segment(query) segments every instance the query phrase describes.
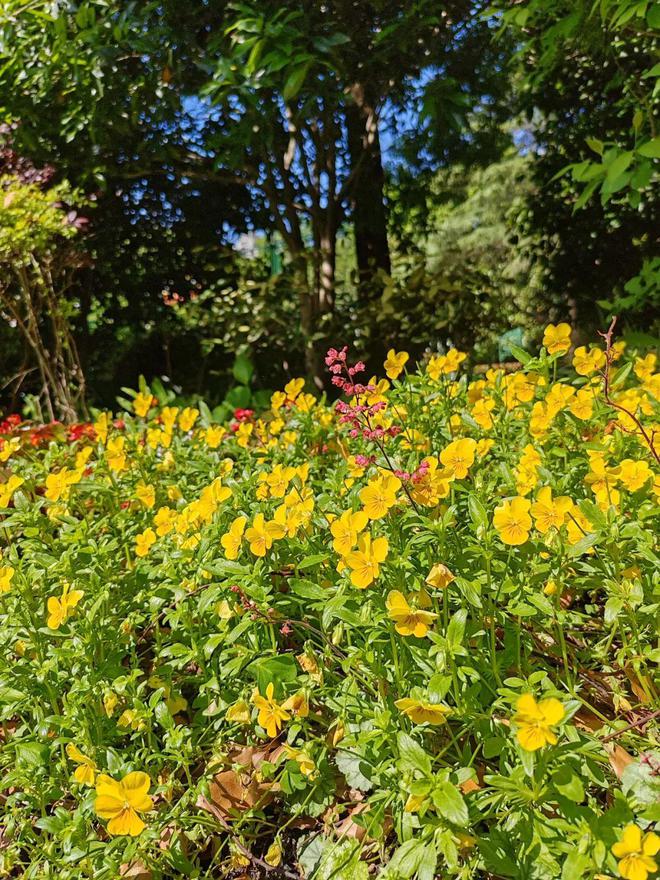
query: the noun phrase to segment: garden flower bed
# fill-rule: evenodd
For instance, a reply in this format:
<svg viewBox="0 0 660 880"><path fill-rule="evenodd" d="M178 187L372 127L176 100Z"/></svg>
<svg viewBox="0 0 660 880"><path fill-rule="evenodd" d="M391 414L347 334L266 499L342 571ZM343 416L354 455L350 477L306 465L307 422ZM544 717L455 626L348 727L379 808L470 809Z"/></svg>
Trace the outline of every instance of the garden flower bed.
<svg viewBox="0 0 660 880"><path fill-rule="evenodd" d="M325 359L341 397L337 405L317 400L297 378L273 394L268 412L237 411L229 424L217 424L206 406L179 408L144 386L121 416L101 412L90 425L33 427L9 419L2 424L0 500L1 763L0 876L34 878L304 877L325 880L468 878L624 878L644 880L657 870L660 764L657 741L658 587L657 522L660 479L654 440L660 392L655 356L630 356L617 344L581 347L568 357L570 328L549 326L538 358L519 353L524 368L470 378L465 354L452 349L412 369L406 353L389 352L383 375L369 379L342 349Z"/></svg>

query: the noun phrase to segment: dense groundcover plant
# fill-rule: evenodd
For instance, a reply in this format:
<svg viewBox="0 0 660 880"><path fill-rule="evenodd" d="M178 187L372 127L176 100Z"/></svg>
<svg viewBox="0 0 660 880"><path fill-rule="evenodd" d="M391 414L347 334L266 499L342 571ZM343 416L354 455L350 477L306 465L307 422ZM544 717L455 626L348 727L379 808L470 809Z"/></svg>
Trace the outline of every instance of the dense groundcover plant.
<svg viewBox="0 0 660 880"><path fill-rule="evenodd" d="M658 870L660 761L657 738L658 592L657 518L660 481L655 440L660 382L655 355L639 356L615 342L570 349L570 328L549 326L538 357L521 355L522 369L468 375L466 355L453 349L412 369L406 352L389 352L382 377L369 378L344 349L327 352L326 364L342 396L335 406L314 398L297 379L273 395L268 412L237 411L229 425L214 424L206 406L177 408L143 387L122 416L100 413L90 425L35 427L12 417L0 425L0 526L1 760L0 876L34 878L198 877L417 878L648 878Z"/></svg>

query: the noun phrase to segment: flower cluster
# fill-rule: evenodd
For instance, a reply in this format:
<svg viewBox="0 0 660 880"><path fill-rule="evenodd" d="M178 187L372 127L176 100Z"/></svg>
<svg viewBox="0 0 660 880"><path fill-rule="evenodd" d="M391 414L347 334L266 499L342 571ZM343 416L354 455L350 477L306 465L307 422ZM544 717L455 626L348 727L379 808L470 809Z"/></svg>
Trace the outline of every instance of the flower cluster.
<svg viewBox="0 0 660 880"><path fill-rule="evenodd" d="M263 395L219 421L205 405L141 385L121 414L98 412L89 424L36 426L9 415L0 425L0 638L3 648L0 682L2 793L0 875L71 879L83 876L242 876L271 869L307 877L367 877L397 878L653 878L660 848L657 649L660 380L656 356L611 343L572 348L570 325L547 326L541 351L510 370L486 366L469 373L467 353L451 348L414 364L406 351L389 350L381 372L364 382L365 364L350 364L347 348L329 350L325 361L341 399L329 407L294 377L262 407Z"/></svg>

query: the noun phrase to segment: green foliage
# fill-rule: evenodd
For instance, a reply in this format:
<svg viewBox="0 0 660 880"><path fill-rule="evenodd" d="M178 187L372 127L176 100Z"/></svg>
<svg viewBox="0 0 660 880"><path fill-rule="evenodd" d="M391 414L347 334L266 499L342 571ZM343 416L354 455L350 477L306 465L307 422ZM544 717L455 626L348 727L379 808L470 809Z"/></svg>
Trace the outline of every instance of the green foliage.
<svg viewBox="0 0 660 880"><path fill-rule="evenodd" d="M72 189L68 183L64 182L46 189L36 184L24 183L15 176L0 176L0 264L6 273L16 268L29 266L31 260L39 260L51 257L60 243L76 236L77 228L66 220L63 204L81 204L81 194Z"/></svg>
<svg viewBox="0 0 660 880"><path fill-rule="evenodd" d="M496 4L507 35L512 32L521 43L518 68L522 74L521 101L532 123L530 132L538 157L534 167L540 195L529 206L526 225L539 240L536 251L546 269L547 280L556 290L567 292L573 312L586 324L600 320L593 304L614 292L618 304L635 322L653 320L655 289L643 307L639 299L629 300L623 288L640 271L645 261L655 257L655 229L658 224L657 173L658 141L656 126L658 87L657 40L660 23L655 2L620 0L561 2L533 0L511 6Z"/></svg>

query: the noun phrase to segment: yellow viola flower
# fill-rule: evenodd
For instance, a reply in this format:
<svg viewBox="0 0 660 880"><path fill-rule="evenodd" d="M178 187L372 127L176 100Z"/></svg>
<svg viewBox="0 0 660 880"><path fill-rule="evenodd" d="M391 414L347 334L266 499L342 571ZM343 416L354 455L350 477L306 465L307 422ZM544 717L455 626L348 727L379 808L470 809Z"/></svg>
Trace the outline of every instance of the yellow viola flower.
<svg viewBox="0 0 660 880"><path fill-rule="evenodd" d="M56 502L60 500L67 500L70 492L71 486L80 481L81 475L78 471L72 471L65 467L56 473L48 474L45 484L46 488L45 493L45 497L49 500Z"/></svg>
<svg viewBox="0 0 660 880"><path fill-rule="evenodd" d="M514 546L524 544L528 539L533 524L529 513L531 504L527 499L517 496L509 501L505 501L497 507L494 513L493 524L499 535L501 541L506 544Z"/></svg>
<svg viewBox="0 0 660 880"><path fill-rule="evenodd" d="M308 674L312 680L317 684L321 684L323 680L323 674L320 668L316 657L310 648L306 652L296 655L296 659L304 672Z"/></svg>
<svg viewBox="0 0 660 880"><path fill-rule="evenodd" d="M136 731L145 729L145 725L144 721L136 709L128 708L123 711L117 721L117 726L124 728L130 728Z"/></svg>
<svg viewBox="0 0 660 880"><path fill-rule="evenodd" d="M0 593L5 593L10 591L11 587L11 580L13 579L15 572L14 568L11 566L0 565Z"/></svg>
<svg viewBox="0 0 660 880"><path fill-rule="evenodd" d="M345 558L345 562L351 570L350 580L353 585L360 589L365 589L379 576L380 570L379 566L387 557L389 546L387 538L383 537L376 538L372 543L371 535L365 534L359 537L357 550L351 551Z"/></svg>
<svg viewBox="0 0 660 880"><path fill-rule="evenodd" d="M263 557L272 546L274 540L278 540L284 537L286 530L282 524L275 521L265 521L263 513L258 513L254 518L252 526L245 532L245 536L248 541L251 553L258 557Z"/></svg>
<svg viewBox="0 0 660 880"><path fill-rule="evenodd" d="M471 416L479 426L485 430L489 430L494 424L491 413L495 407L495 401L491 398L482 397L474 403L471 412Z"/></svg>
<svg viewBox="0 0 660 880"><path fill-rule="evenodd" d="M265 729L268 736L272 738L276 737L285 722L291 719L288 711L274 699L274 684L271 682L267 685L265 698L257 691L253 694L252 701L253 705L259 710L258 715L258 724Z"/></svg>
<svg viewBox="0 0 660 880"><path fill-rule="evenodd" d="M146 484L142 481L137 484L135 492L136 497L143 505L149 509L153 508L155 501L155 497L156 495L154 486L150 484Z"/></svg>
<svg viewBox="0 0 660 880"><path fill-rule="evenodd" d="M425 457L423 463L428 466L425 475L413 481L411 488L411 495L416 504L429 507L435 507L441 499L447 497L450 491L450 485L453 478L449 469L438 469L438 459L433 456Z"/></svg>
<svg viewBox="0 0 660 880"><path fill-rule="evenodd" d="M272 867L277 867L281 864L282 858L282 846L276 839L269 847L264 857L266 864Z"/></svg>
<svg viewBox="0 0 660 880"><path fill-rule="evenodd" d="M79 450L76 455L75 464L75 469L78 470L84 469L93 451L93 449L90 445Z"/></svg>
<svg viewBox="0 0 660 880"><path fill-rule="evenodd" d="M61 597L49 597L47 601L47 609L48 613L47 626L52 629L57 629L72 615L73 611L84 595L84 591L78 590L70 590L70 584L64 583Z"/></svg>
<svg viewBox="0 0 660 880"><path fill-rule="evenodd" d="M286 394L282 391L275 391L271 396L271 402L270 400L271 410L275 413L279 411L286 402L287 398Z"/></svg>
<svg viewBox="0 0 660 880"><path fill-rule="evenodd" d="M597 505L605 510L612 506L617 506L620 500L620 492L615 488L620 476L620 467L612 467L608 465L602 453L589 451L589 457L590 470L583 481L589 485L596 498Z"/></svg>
<svg viewBox="0 0 660 880"><path fill-rule="evenodd" d="M489 438L482 438L477 442L476 453L477 457L483 458L489 453L491 449L494 445L494 440Z"/></svg>
<svg viewBox="0 0 660 880"><path fill-rule="evenodd" d="M112 418L111 413L101 412L93 424L93 426L96 437L101 444L105 445L109 429L112 423Z"/></svg>
<svg viewBox="0 0 660 880"><path fill-rule="evenodd" d="M308 393L298 395L295 403L298 409L303 412L311 412L317 402L315 395Z"/></svg>
<svg viewBox="0 0 660 880"><path fill-rule="evenodd" d="M531 506L531 514L534 519L536 528L540 533L545 534L552 528L559 529L566 521L568 513L573 507L573 501L565 495L553 498L551 487L545 486L538 492L537 499Z"/></svg>
<svg viewBox="0 0 660 880"><path fill-rule="evenodd" d="M187 407L183 409L178 418L178 425L185 434L191 430L199 416L199 411L195 408L191 407Z"/></svg>
<svg viewBox="0 0 660 880"><path fill-rule="evenodd" d="M333 537L333 547L340 555L345 556L354 548L358 540L359 533L363 531L368 522L368 516L362 511L353 512L349 509L331 523L330 530Z"/></svg>
<svg viewBox="0 0 660 880"><path fill-rule="evenodd" d="M432 381L437 382L439 378L443 373L446 362L446 356L440 355L433 355L430 359L427 365L426 370L427 374Z"/></svg>
<svg viewBox="0 0 660 880"><path fill-rule="evenodd" d="M518 742L525 751L535 751L548 744L553 745L557 743L557 737L552 728L558 725L564 717L565 711L561 702L554 698L543 699L538 703L532 694L525 694L518 699L516 706L516 714L512 717L517 729L516 736Z"/></svg>
<svg viewBox="0 0 660 880"><path fill-rule="evenodd" d="M569 405L569 411L577 418L584 421L588 420L592 417L594 400L593 395L588 389L580 389Z"/></svg>
<svg viewBox="0 0 660 880"><path fill-rule="evenodd" d="M454 479L462 479L466 477L469 469L474 463L477 445L476 441L471 438L464 438L451 442L440 454L440 461L451 475Z"/></svg>
<svg viewBox="0 0 660 880"><path fill-rule="evenodd" d="M18 450L21 442L19 438L13 438L6 440L0 440L0 462L6 462L14 452Z"/></svg>
<svg viewBox="0 0 660 880"><path fill-rule="evenodd" d="M654 374L657 362L657 355L653 352L649 352L644 358L640 357L635 358L633 369L635 374L640 381L645 382Z"/></svg>
<svg viewBox="0 0 660 880"><path fill-rule="evenodd" d="M309 778L313 778L316 774L316 766L314 761L304 750L296 749L285 744L284 751L288 760L293 760L298 764L301 774Z"/></svg>
<svg viewBox="0 0 660 880"><path fill-rule="evenodd" d="M389 379L394 380L400 375L409 359L409 354L404 351L398 353L393 349L389 349L384 365L385 371Z"/></svg>
<svg viewBox="0 0 660 880"><path fill-rule="evenodd" d="M284 388L285 397L290 401L295 401L298 396L302 391L306 381L302 378L296 378L289 381Z"/></svg>
<svg viewBox="0 0 660 880"><path fill-rule="evenodd" d="M0 509L7 507L9 507L9 503L13 497L14 493L25 481L22 477L18 477L13 473L5 483L0 483Z"/></svg>
<svg viewBox="0 0 660 880"><path fill-rule="evenodd" d="M154 403L154 399L150 391L138 393L133 402L133 409L137 416L142 418L146 416Z"/></svg>
<svg viewBox="0 0 660 880"><path fill-rule="evenodd" d="M643 460L624 459L620 464L620 468L618 477L619 481L628 491L633 492L637 491L642 488L653 475L653 474L647 462Z"/></svg>
<svg viewBox="0 0 660 880"><path fill-rule="evenodd" d="M404 812L411 813L415 813L420 812L421 808L428 802L428 797L421 795L416 795L410 794L408 797L404 806Z"/></svg>
<svg viewBox="0 0 660 880"><path fill-rule="evenodd" d="M631 823L624 828L621 837L612 847L612 853L619 860L618 867L620 875L627 880L647 880L648 874L658 871L658 865L654 857L660 850L660 837L652 831L642 835L642 830L635 824Z"/></svg>
<svg viewBox="0 0 660 880"><path fill-rule="evenodd" d="M136 536L135 543L135 552L138 557L144 557L148 555L151 547L157 540L155 532L150 528L148 528Z"/></svg>
<svg viewBox="0 0 660 880"><path fill-rule="evenodd" d="M434 725L439 725L445 723L447 717L451 712L451 708L441 703L434 703L419 699L407 698L403 698L395 701L395 706L412 721L416 724L422 724L426 723Z"/></svg>
<svg viewBox="0 0 660 880"><path fill-rule="evenodd" d="M227 708L225 715L226 721L230 723L239 723L244 724L250 722L250 708L246 701L240 700Z"/></svg>
<svg viewBox="0 0 660 880"><path fill-rule="evenodd" d="M177 519L177 512L171 508L166 506L161 506L154 517L154 524L156 527L157 536L161 537L170 533L174 527Z"/></svg>
<svg viewBox="0 0 660 880"><path fill-rule="evenodd" d="M309 703L307 697L302 690L286 699L282 706L284 710L298 717L307 717L309 714Z"/></svg>
<svg viewBox="0 0 660 880"><path fill-rule="evenodd" d="M455 348L451 348L445 357L445 360L442 369L443 372L448 375L457 371L462 363L466 360L467 354L458 350Z"/></svg>
<svg viewBox="0 0 660 880"><path fill-rule="evenodd" d="M541 438L547 433L554 419L554 415L543 401L537 401L532 408L530 416L529 425L530 434L535 438Z"/></svg>
<svg viewBox="0 0 660 880"><path fill-rule="evenodd" d="M550 355L563 355L570 349L571 343L571 328L569 324L565 323L561 323L557 325L549 324L545 329L542 343Z"/></svg>
<svg viewBox="0 0 660 880"><path fill-rule="evenodd" d="M554 417L555 415L569 406L571 401L576 395L576 389L564 383L559 382L554 384L546 396L545 403L549 413Z"/></svg>
<svg viewBox="0 0 660 880"><path fill-rule="evenodd" d="M172 434L176 423L179 412L179 407L167 406L160 411L160 421L166 433Z"/></svg>
<svg viewBox="0 0 660 880"><path fill-rule="evenodd" d="M110 835L121 835L138 836L146 826L138 814L149 811L153 808L153 800L148 794L151 784L150 778L146 773L137 771L128 774L119 782L104 774L99 774L96 783L96 797L94 808L100 818L109 820L107 830Z"/></svg>
<svg viewBox="0 0 660 880"><path fill-rule="evenodd" d="M122 436L116 437L109 440L106 446L106 458L108 465L112 471L120 473L126 468L127 457L124 450L125 444L125 438Z"/></svg>
<svg viewBox="0 0 660 880"><path fill-rule="evenodd" d="M254 430L254 425L250 422L242 422L239 426L235 434L236 440L239 446L243 448L247 448L250 437Z"/></svg>
<svg viewBox="0 0 660 880"><path fill-rule="evenodd" d="M276 465L270 473L264 474L263 478L270 491L271 496L275 498L282 498L285 494L288 488L290 482L296 474L295 468L291 467L284 467L281 465Z"/></svg>
<svg viewBox="0 0 660 880"><path fill-rule="evenodd" d="M427 584L435 588L444 589L456 579L454 575L447 566L441 563L435 563L432 567L425 580Z"/></svg>
<svg viewBox="0 0 660 880"><path fill-rule="evenodd" d="M230 560L234 560L238 558L247 521L246 516L239 516L234 520L225 534L223 534L220 540L225 552L225 557Z"/></svg>
<svg viewBox="0 0 660 880"><path fill-rule="evenodd" d="M392 506L396 505L396 495L401 486L401 480L392 474L383 474L373 480L359 492L359 498L363 505L364 512L370 520L376 520L385 517Z"/></svg>
<svg viewBox="0 0 660 880"><path fill-rule="evenodd" d="M113 691L109 691L104 694L103 699L103 708L107 717L112 717L115 709L119 701L117 696Z"/></svg>
<svg viewBox="0 0 660 880"><path fill-rule="evenodd" d="M210 449L217 449L227 432L225 427L212 425L205 429L203 436L206 443Z"/></svg>
<svg viewBox="0 0 660 880"><path fill-rule="evenodd" d="M97 771L96 763L90 758L85 755L72 743L68 743L66 747L67 756L78 765L74 773L74 779L79 783L85 785L93 785Z"/></svg>
<svg viewBox="0 0 660 880"><path fill-rule="evenodd" d="M575 350L573 358L573 367L579 375L587 376L591 375L604 367L606 362L606 358L604 353L601 349L593 348L589 350L584 346L580 346Z"/></svg>
<svg viewBox="0 0 660 880"><path fill-rule="evenodd" d="M437 616L435 613L419 609L415 609L410 606L405 596L399 590L389 591L386 602L389 617L395 624L396 632L404 636L412 636L423 638L429 630Z"/></svg>

